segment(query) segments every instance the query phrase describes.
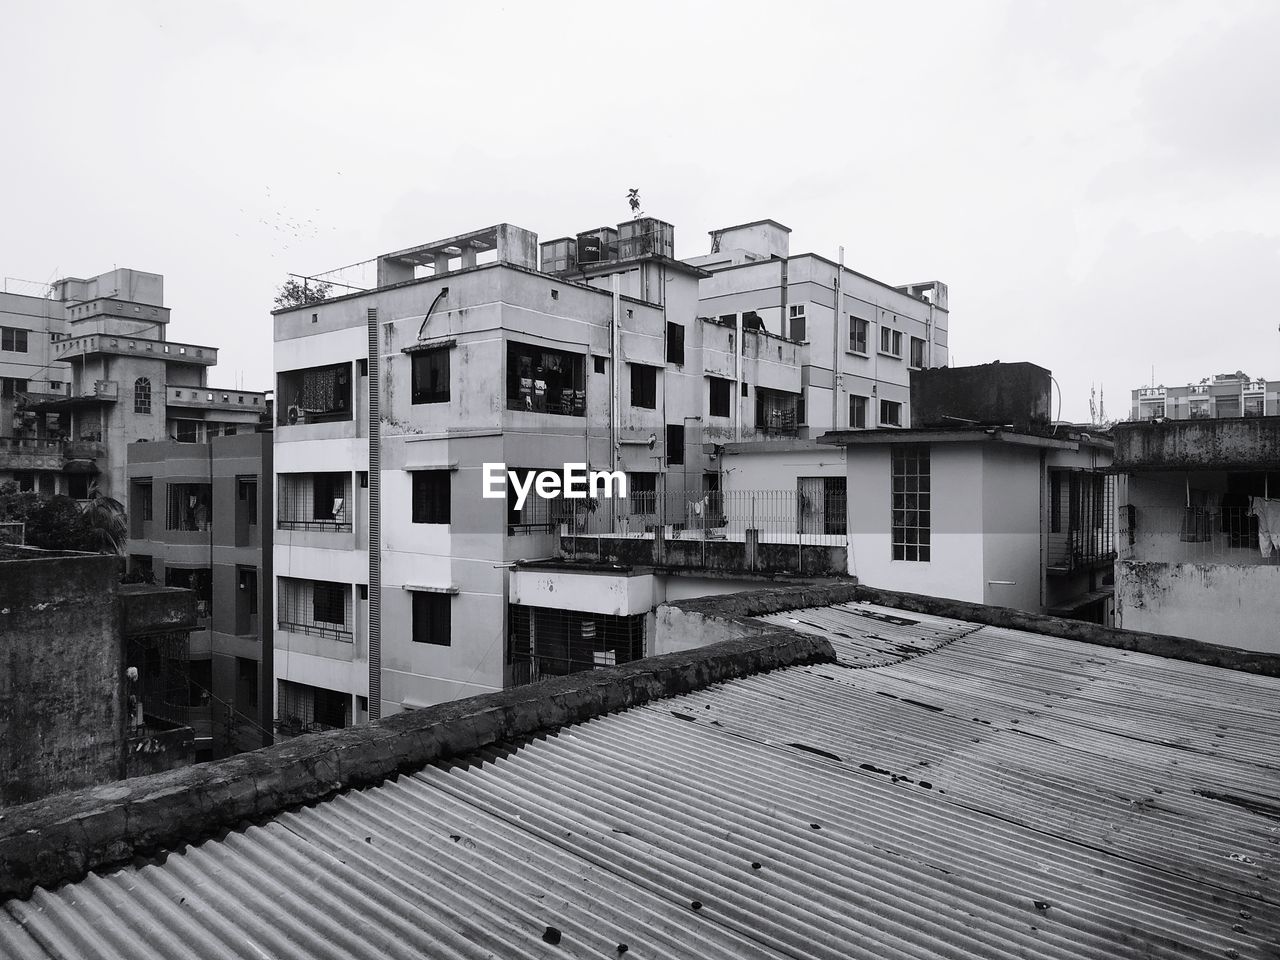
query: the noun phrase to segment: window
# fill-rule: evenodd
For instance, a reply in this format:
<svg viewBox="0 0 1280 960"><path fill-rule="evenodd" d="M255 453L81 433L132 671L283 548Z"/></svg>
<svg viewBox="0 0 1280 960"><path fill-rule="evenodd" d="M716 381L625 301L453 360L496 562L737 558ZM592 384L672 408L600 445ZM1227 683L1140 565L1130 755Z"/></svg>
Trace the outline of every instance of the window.
<svg viewBox="0 0 1280 960"><path fill-rule="evenodd" d="M667 330L666 355L666 362L679 365L683 365L685 361L684 350L684 325L668 322L666 326Z"/></svg>
<svg viewBox="0 0 1280 960"><path fill-rule="evenodd" d="M339 363L320 367L281 372L278 376L277 407L277 423L281 426L297 424L340 421L353 419L351 363Z"/></svg>
<svg viewBox="0 0 1280 960"><path fill-rule="evenodd" d="M172 483L167 484L167 506L166 529L172 531L209 531L212 520L212 486L207 483Z"/></svg>
<svg viewBox="0 0 1280 960"><path fill-rule="evenodd" d="M685 430L684 425L666 425L666 461L668 465L680 465L684 463L684 456Z"/></svg>
<svg viewBox="0 0 1280 960"><path fill-rule="evenodd" d="M15 397L17 393L23 393L27 392L29 388L27 379L5 377L0 379L0 397L9 398Z"/></svg>
<svg viewBox="0 0 1280 960"><path fill-rule="evenodd" d="M36 487L36 474L32 471L14 471L13 478L21 492L33 492Z"/></svg>
<svg viewBox="0 0 1280 960"><path fill-rule="evenodd" d="M238 500L245 505L243 509L247 525L257 525L258 519L257 476L251 477L237 477L237 492Z"/></svg>
<svg viewBox="0 0 1280 960"><path fill-rule="evenodd" d="M597 374L606 374L606 358L602 356L596 356L593 358L594 364L594 372Z"/></svg>
<svg viewBox="0 0 1280 960"><path fill-rule="evenodd" d="M145 522L153 520L153 484L151 480L138 482L137 493L140 510L141 519Z"/></svg>
<svg viewBox="0 0 1280 960"><path fill-rule="evenodd" d="M411 356L412 370L412 404L444 403L450 401L450 379L449 346L414 352Z"/></svg>
<svg viewBox="0 0 1280 960"><path fill-rule="evenodd" d="M892 559L927 563L930 559L931 503L929 449L927 445L903 445L893 446L891 467L892 475Z"/></svg>
<svg viewBox="0 0 1280 960"><path fill-rule="evenodd" d="M630 365L631 375L631 406L639 408L656 409L656 390L657 368L633 363Z"/></svg>
<svg viewBox="0 0 1280 960"><path fill-rule="evenodd" d="M448 470L420 470L411 472L412 494L412 522L424 524L450 524L450 506L451 476Z"/></svg>
<svg viewBox="0 0 1280 960"><path fill-rule="evenodd" d="M902 357L902 333L887 326L882 325L880 329L880 352L891 356Z"/></svg>
<svg viewBox="0 0 1280 960"><path fill-rule="evenodd" d="M867 320L850 315L850 349L855 352L867 355L868 328L869 324Z"/></svg>
<svg viewBox="0 0 1280 960"><path fill-rule="evenodd" d="M731 393L732 381L717 377L709 377L709 415L713 417L729 417L731 413Z"/></svg>
<svg viewBox="0 0 1280 960"><path fill-rule="evenodd" d="M508 656L514 685L521 685L551 676L560 676L630 662L645 656L645 613L625 616L526 606L513 604L509 608Z"/></svg>
<svg viewBox="0 0 1280 960"><path fill-rule="evenodd" d="M797 341L803 341L806 336L806 307L803 303L788 306L788 338Z"/></svg>
<svg viewBox="0 0 1280 960"><path fill-rule="evenodd" d="M239 712L256 709L258 705L258 661L248 658L236 657L237 678L236 685L235 703Z"/></svg>
<svg viewBox="0 0 1280 960"><path fill-rule="evenodd" d="M629 472L628 477L628 493L631 511L636 514L652 514L657 512L657 474L650 472Z"/></svg>
<svg viewBox="0 0 1280 960"><path fill-rule="evenodd" d="M412 591L412 642L444 646L451 646L451 594L420 591Z"/></svg>
<svg viewBox="0 0 1280 960"><path fill-rule="evenodd" d="M925 342L922 338L910 337L910 355L909 366L918 369L922 369L925 363L924 352Z"/></svg>
<svg viewBox="0 0 1280 960"><path fill-rule="evenodd" d="M28 352L28 330L19 328L0 327L0 350L24 353Z"/></svg>
<svg viewBox="0 0 1280 960"><path fill-rule="evenodd" d="M1264 415L1265 405L1265 395L1259 395L1257 396L1245 397L1243 408L1243 416L1248 417L1260 417ZM1159 411L1158 415L1163 415L1163 406Z"/></svg>
<svg viewBox="0 0 1280 960"><path fill-rule="evenodd" d="M342 474L325 473L313 475L312 521L333 521L339 523L344 522L347 506L347 494L349 483L348 475Z"/></svg>
<svg viewBox="0 0 1280 960"><path fill-rule="evenodd" d="M786 437L795 437L803 413L801 395L761 387L756 390L756 415L755 426L756 430L767 436Z"/></svg>
<svg viewBox="0 0 1280 960"><path fill-rule="evenodd" d="M350 473L293 474L280 473L279 477L278 496L278 527L282 530L304 530L330 532L350 532L352 513L350 501Z"/></svg>
<svg viewBox="0 0 1280 960"><path fill-rule="evenodd" d="M72 474L67 477L68 489L68 496L73 499L80 500L88 499L89 483L89 477L85 474Z"/></svg>
<svg viewBox="0 0 1280 960"><path fill-rule="evenodd" d="M868 397L852 395L849 398L849 428L854 429L865 429L867 425L867 411Z"/></svg>
<svg viewBox="0 0 1280 960"><path fill-rule="evenodd" d="M902 425L901 420L901 403L888 400L880 400L880 425L898 427Z"/></svg>
<svg viewBox="0 0 1280 960"><path fill-rule="evenodd" d="M741 383L741 396L746 398L749 394L749 384L745 381Z"/></svg>
<svg viewBox="0 0 1280 960"><path fill-rule="evenodd" d="M136 414L151 414L151 387L149 378L143 377L135 380L134 389L134 408Z"/></svg>
<svg viewBox="0 0 1280 960"><path fill-rule="evenodd" d="M509 341L507 349L507 409L580 417L585 416L585 356L553 349Z"/></svg>
<svg viewBox="0 0 1280 960"><path fill-rule="evenodd" d="M257 572L255 568L245 567L237 567L238 589L244 594L248 614L257 614L258 608Z"/></svg>
<svg viewBox="0 0 1280 960"><path fill-rule="evenodd" d="M314 621L319 624L345 625L344 601L346 589L344 585L326 582L314 582L313 587L312 604Z"/></svg>

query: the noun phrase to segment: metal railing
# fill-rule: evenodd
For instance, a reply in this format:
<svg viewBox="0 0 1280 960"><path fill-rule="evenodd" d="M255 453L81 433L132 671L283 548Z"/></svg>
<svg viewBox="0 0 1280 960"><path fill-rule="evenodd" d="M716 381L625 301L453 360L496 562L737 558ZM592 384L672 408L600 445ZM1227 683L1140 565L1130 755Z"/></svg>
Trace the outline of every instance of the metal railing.
<svg viewBox="0 0 1280 960"><path fill-rule="evenodd" d="M1125 505L1120 507L1116 557L1121 560L1239 565L1280 565L1280 547L1264 553L1259 532L1259 519L1246 507L1193 506L1189 507L1152 507Z"/></svg>
<svg viewBox="0 0 1280 960"><path fill-rule="evenodd" d="M564 501L564 532L565 536L653 538L660 528L669 539L694 539L744 541L752 534L760 543L789 544L846 545L848 507L843 478L830 478L821 491L786 490L686 492L631 491L627 498Z"/></svg>

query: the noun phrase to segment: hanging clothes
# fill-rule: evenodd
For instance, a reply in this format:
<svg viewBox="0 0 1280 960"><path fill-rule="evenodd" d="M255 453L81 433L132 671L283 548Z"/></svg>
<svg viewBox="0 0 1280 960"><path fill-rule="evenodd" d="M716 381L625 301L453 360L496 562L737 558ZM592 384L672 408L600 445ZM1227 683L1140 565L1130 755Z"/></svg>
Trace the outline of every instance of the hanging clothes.
<svg viewBox="0 0 1280 960"><path fill-rule="evenodd" d="M1269 558L1274 550L1280 550L1280 500L1271 500L1264 497L1252 497L1250 501L1250 515L1257 518L1259 548L1264 558Z"/></svg>

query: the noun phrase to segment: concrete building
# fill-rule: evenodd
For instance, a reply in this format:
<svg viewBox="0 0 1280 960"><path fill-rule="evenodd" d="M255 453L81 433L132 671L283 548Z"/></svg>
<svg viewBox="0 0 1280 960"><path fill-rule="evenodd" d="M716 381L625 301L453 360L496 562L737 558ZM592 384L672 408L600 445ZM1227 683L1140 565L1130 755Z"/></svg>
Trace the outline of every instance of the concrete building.
<svg viewBox="0 0 1280 960"><path fill-rule="evenodd" d="M260 747L269 741L274 716L271 656L273 647L272 540L272 432L268 431L211 437L205 443L137 442L128 447L129 570L165 585L193 590L198 597L198 616L190 647L190 682L200 695L188 714L201 759Z"/></svg>
<svg viewBox="0 0 1280 960"><path fill-rule="evenodd" d="M894 431L833 431L821 440L846 447L849 492L848 573L869 586L1111 623L1110 567L1115 554L1115 482L1106 472L1111 463L1111 439L1048 423L1050 372L1031 364L993 364L974 367L921 371L912 381L913 415L912 428Z"/></svg>
<svg viewBox="0 0 1280 960"><path fill-rule="evenodd" d="M208 370L218 362L216 348L168 340L169 308L164 305L162 275L121 268L87 280L70 278L57 281L40 295L0 293L0 365L11 372L0 383L0 422L7 434L0 440L0 479L15 479L22 488L86 499L91 487L123 501L127 444L140 440L156 441L171 438L191 442L254 428L267 406L265 393L208 387Z"/></svg>
<svg viewBox="0 0 1280 960"><path fill-rule="evenodd" d="M1241 372L1217 375L1200 383L1168 387L1163 385L1138 388L1132 391L1130 419L1136 421L1159 419L1185 420L1190 419L1226 419L1244 417L1274 416L1280 414L1280 382L1252 378Z"/></svg>
<svg viewBox="0 0 1280 960"><path fill-rule="evenodd" d="M1115 566L1117 623L1128 629L1157 631L1250 650L1280 653L1280 634L1275 627L1280 613L1280 426L1280 416L1254 418L1202 419L1118 424L1115 429L1115 470L1120 474L1119 555Z"/></svg>
<svg viewBox="0 0 1280 960"><path fill-rule="evenodd" d="M634 660L650 648L654 605L692 583L602 584L553 605L523 572L509 573L521 561L560 560L562 524L583 536L648 539L670 530L668 553L749 557L736 568L752 576L811 561L797 572L818 576L831 572L833 550L843 551L844 476L816 480L804 467L781 473L771 499L724 489L726 448L804 442L809 460L833 460L808 437L832 422L832 405L855 406L833 388L833 364L877 398L880 382L895 384L896 417L905 416L909 368L945 359L946 324L945 287L890 288L813 257L797 258L776 286L776 269L752 252L753 234L726 232L741 252L709 266L733 274L718 282L712 269L674 258L674 227L643 217L538 245L536 234L505 224L383 255L376 260L376 287L275 313L277 386L276 635L277 714L289 729L346 724L406 706L421 706L598 664ZM522 473L575 463L628 473L629 497L576 510L573 501L532 499L524 508L482 497L482 464L501 463ZM618 567L597 541L582 550ZM806 397L829 414L809 420ZM621 607L603 599L621 591L632 599ZM798 502L824 504L803 519ZM714 565L705 580L728 589ZM783 543L796 560L778 560Z"/></svg>
<svg viewBox="0 0 1280 960"><path fill-rule="evenodd" d="M0 546L0 635L4 649L4 665L0 672L0 806L28 803L56 793L189 764L193 756L193 735L185 711L190 699L185 677L187 633L195 621L195 598L189 591L120 584L117 557Z"/></svg>
<svg viewBox="0 0 1280 960"><path fill-rule="evenodd" d="M1275 757L1280 747L1280 662L1186 641L848 586L694 600L662 610L675 629L724 643L431 708L356 729L331 731L236 758L13 810L0 823L0 955L28 960L155 957L315 959L682 957L688 960L917 960L940 957L1157 960L1273 956L1280 919L1280 879L1273 868Z"/></svg>

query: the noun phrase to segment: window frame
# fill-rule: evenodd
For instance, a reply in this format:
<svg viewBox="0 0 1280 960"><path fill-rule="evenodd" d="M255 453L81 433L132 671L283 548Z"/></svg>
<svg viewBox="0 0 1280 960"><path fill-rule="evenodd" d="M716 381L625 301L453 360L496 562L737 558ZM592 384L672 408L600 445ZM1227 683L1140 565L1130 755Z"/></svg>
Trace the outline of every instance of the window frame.
<svg viewBox="0 0 1280 960"><path fill-rule="evenodd" d="M867 410L869 397L850 393L849 400L849 429L867 429ZM860 412L860 416L854 415Z"/></svg>
<svg viewBox="0 0 1280 960"><path fill-rule="evenodd" d="M726 378L708 375L708 416L729 419L732 415L733 381ZM723 394L722 403L717 403L717 387L722 386ZM723 409L723 413L717 412L718 409Z"/></svg>
<svg viewBox="0 0 1280 960"><path fill-rule="evenodd" d="M451 524L452 472L446 469L410 471L411 501L411 522L415 524ZM443 489L430 489L431 484L442 484Z"/></svg>
<svg viewBox="0 0 1280 960"><path fill-rule="evenodd" d="M0 350L17 353L29 353L29 336L31 331L25 328L11 327L5 326L0 328Z"/></svg>
<svg viewBox="0 0 1280 960"><path fill-rule="evenodd" d="M902 409L903 403L900 401L895 401L885 398L880 398L878 406L878 426L885 427L898 428L902 428ZM891 406L896 412L896 419L891 421L885 418L885 411Z"/></svg>
<svg viewBox="0 0 1280 960"><path fill-rule="evenodd" d="M411 621L410 638L413 643L433 646L452 647L452 593L411 589ZM443 632L444 640L438 639Z"/></svg>
<svg viewBox="0 0 1280 960"><path fill-rule="evenodd" d="M924 369L925 359L925 339L913 336L909 336L909 346L908 365L910 369ZM917 347L918 349L918 360L917 357Z"/></svg>
<svg viewBox="0 0 1280 960"><path fill-rule="evenodd" d="M891 446L890 469L890 559L894 562L931 562L931 452L928 444L895 444Z"/></svg>
<svg viewBox="0 0 1280 960"><path fill-rule="evenodd" d="M150 377L140 377L134 380L134 414L150 415L152 411L152 395Z"/></svg>
<svg viewBox="0 0 1280 960"><path fill-rule="evenodd" d="M881 323L880 332L879 354L902 360L902 331L890 325ZM886 336L893 349L887 349L885 345Z"/></svg>
<svg viewBox="0 0 1280 960"><path fill-rule="evenodd" d="M632 408L653 410L657 410L657 380L658 368L651 365L635 362L629 362L630 372L630 404ZM637 378L637 371L645 371L644 378ZM647 377L647 387L644 382Z"/></svg>
<svg viewBox="0 0 1280 960"><path fill-rule="evenodd" d="M685 464L685 428L683 424L666 424L665 443L666 465L671 466L677 466Z"/></svg>
<svg viewBox="0 0 1280 960"><path fill-rule="evenodd" d="M450 353L453 346L441 346L414 351L410 354L411 364L411 405L423 405L451 402L451 366ZM422 380L431 372L442 374L437 380L433 389L427 389ZM438 362L434 371L429 369L430 361L442 361L442 372Z"/></svg>
<svg viewBox="0 0 1280 960"><path fill-rule="evenodd" d="M807 311L805 302L795 304L788 304L787 327L787 339L799 342L805 340L807 336ZM794 324L797 319L801 323L801 337L794 336Z"/></svg>
<svg viewBox="0 0 1280 960"><path fill-rule="evenodd" d="M849 352L865 357L869 356L868 346L870 321L852 314L849 314ZM859 338L861 343L859 348Z"/></svg>
<svg viewBox="0 0 1280 960"><path fill-rule="evenodd" d="M667 320L666 327L666 344L665 355L667 363L683 366L685 362L685 330L684 325Z"/></svg>

